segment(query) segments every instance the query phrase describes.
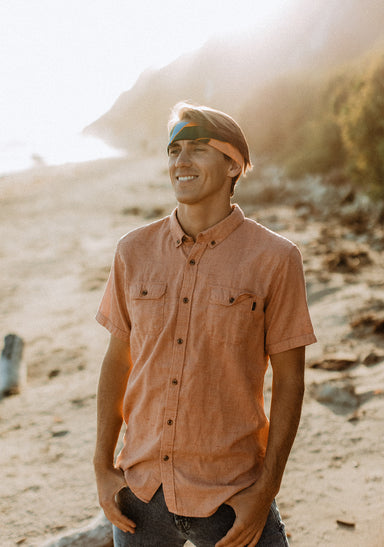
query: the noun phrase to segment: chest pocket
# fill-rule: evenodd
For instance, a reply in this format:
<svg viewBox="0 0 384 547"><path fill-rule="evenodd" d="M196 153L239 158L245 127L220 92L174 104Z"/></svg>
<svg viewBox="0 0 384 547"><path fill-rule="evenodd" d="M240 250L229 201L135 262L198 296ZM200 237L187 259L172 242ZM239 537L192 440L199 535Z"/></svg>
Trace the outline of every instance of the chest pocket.
<svg viewBox="0 0 384 547"><path fill-rule="evenodd" d="M223 287L211 287L207 315L207 331L212 339L216 340L222 343L235 344L240 344L245 342L252 333L252 328L257 326L261 328L264 316L262 299L256 296L250 291L237 288Z"/></svg>
<svg viewBox="0 0 384 547"><path fill-rule="evenodd" d="M164 312L166 288L166 283L160 282L141 282L133 285L130 290L130 294L132 305L132 315L131 319L133 329L137 329L137 331L146 334L159 334L163 328L164 324Z"/></svg>

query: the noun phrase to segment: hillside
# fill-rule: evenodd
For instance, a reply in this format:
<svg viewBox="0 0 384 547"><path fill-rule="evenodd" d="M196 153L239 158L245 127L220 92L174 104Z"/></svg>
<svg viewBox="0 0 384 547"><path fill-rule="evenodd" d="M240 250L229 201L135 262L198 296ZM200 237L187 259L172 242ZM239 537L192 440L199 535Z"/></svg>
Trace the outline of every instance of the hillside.
<svg viewBox="0 0 384 547"><path fill-rule="evenodd" d="M145 71L131 89L122 93L110 110L86 128L85 132L99 137L116 147L131 151L138 146L151 149L166 139L164 133L170 107L181 99L208 105L225 110L246 124L250 106L255 99L268 86L284 77L296 77L300 74L322 75L327 76L331 70L350 62L376 47L384 38L384 4L378 0L341 0L337 2L326 0L317 5L300 0L296 0L288 12L271 28L266 27L263 33L250 30L246 35L235 34L209 40L200 50L184 55L164 68Z"/></svg>

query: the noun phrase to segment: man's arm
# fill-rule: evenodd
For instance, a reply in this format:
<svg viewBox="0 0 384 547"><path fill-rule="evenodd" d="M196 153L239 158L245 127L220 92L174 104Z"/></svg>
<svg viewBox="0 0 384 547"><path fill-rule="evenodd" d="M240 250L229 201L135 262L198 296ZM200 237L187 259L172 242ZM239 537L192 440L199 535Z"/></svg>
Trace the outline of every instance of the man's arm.
<svg viewBox="0 0 384 547"><path fill-rule="evenodd" d="M131 366L129 343L112 336L102 365L99 381L97 400L97 435L94 464L99 500L101 506L106 516L112 523L125 532L134 532L135 524L121 513L114 499L118 491L127 485L121 470L114 468L114 453L123 421L123 401Z"/></svg>
<svg viewBox="0 0 384 547"><path fill-rule="evenodd" d="M300 419L304 389L305 346L270 356L273 373L272 398L270 416L270 430L265 458L260 476L254 484L230 498L227 503L232 506L236 514L236 519L233 526L225 537L217 543L215 547L252 547L256 546L265 525L272 501L278 493L283 474L290 451L295 438Z"/></svg>

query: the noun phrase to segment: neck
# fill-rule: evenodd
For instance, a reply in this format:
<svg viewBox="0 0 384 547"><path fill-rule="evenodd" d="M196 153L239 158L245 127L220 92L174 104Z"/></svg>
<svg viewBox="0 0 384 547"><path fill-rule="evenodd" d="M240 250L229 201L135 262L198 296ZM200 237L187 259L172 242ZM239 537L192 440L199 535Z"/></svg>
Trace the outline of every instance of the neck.
<svg viewBox="0 0 384 547"><path fill-rule="evenodd" d="M195 240L198 234L206 230L215 225L225 218L231 213L232 209L230 202L229 202L224 206L218 207L214 209L207 210L207 208L199 205L189 205L181 203L178 203L177 216L179 222L185 233L192 237Z"/></svg>

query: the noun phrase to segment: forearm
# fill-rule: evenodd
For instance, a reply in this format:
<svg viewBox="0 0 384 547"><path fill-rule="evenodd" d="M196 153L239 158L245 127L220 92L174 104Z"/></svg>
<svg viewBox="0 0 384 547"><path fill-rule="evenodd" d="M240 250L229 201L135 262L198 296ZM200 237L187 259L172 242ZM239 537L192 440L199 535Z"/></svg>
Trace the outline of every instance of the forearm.
<svg viewBox="0 0 384 547"><path fill-rule="evenodd" d="M97 436L94 463L97 486L100 505L103 509L106 516L113 524L125 532L135 533L135 523L122 514L116 500L116 494L127 485L123 473L114 467L114 454L123 420L123 402L130 371L132 366L129 347L129 342L121 340L111 336L110 343L102 365L99 381L97 403Z"/></svg>
<svg viewBox="0 0 384 547"><path fill-rule="evenodd" d="M272 397L270 413L270 427L267 447L260 480L265 484L266 491L270 493L272 500L278 493L285 468L297 431L300 420L304 390L304 347L292 352L295 357L295 369L290 362L283 363L278 356L272 360L274 371L272 389ZM283 369L285 374L280 374Z"/></svg>
<svg viewBox="0 0 384 547"><path fill-rule="evenodd" d="M300 418L304 388L304 347L271 356L271 361L273 372L272 399L271 406L269 435L264 462L260 474L252 485L236 494L226 502L233 508L236 514L236 519L234 525L225 537L217 543L215 547L239 547L243 545L250 545L255 546L259 540L268 517L271 505L278 492L285 467L297 430Z"/></svg>
<svg viewBox="0 0 384 547"><path fill-rule="evenodd" d="M113 466L114 454L119 435L123 421L123 402L130 369L130 359L127 363L127 356L125 353L121 354L109 348L103 362L100 375L97 398L97 432L96 447L94 457L95 470L106 468Z"/></svg>

